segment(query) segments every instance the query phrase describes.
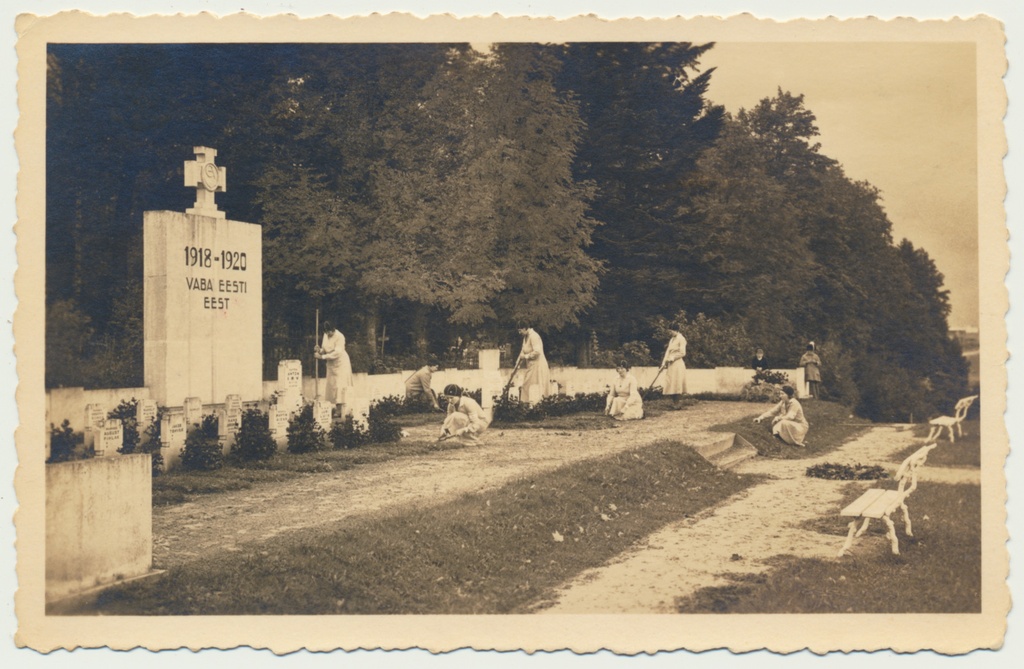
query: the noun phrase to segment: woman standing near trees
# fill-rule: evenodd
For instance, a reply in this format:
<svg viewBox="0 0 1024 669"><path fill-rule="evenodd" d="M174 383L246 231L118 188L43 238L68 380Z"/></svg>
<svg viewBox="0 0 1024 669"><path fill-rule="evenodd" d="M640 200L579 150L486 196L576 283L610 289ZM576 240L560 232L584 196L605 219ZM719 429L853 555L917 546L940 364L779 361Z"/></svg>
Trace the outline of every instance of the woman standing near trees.
<svg viewBox="0 0 1024 669"><path fill-rule="evenodd" d="M522 386L525 391L525 397L520 397L525 401L532 403L536 402L550 394L550 373L548 364L544 353L542 339L536 331L528 327L522 327L518 330L523 338L523 342L517 364L521 365L524 370L524 376ZM539 386L539 391L530 390L534 386Z"/></svg>
<svg viewBox="0 0 1024 669"><path fill-rule="evenodd" d="M815 350L815 346L814 342L809 342L806 352L802 356L799 362L799 366L803 367L805 371L805 381L808 383L810 396L815 399L819 399L820 385L821 378L820 371L821 361Z"/></svg>
<svg viewBox="0 0 1024 669"><path fill-rule="evenodd" d="M336 404L343 399L339 395L339 389L350 387L352 383L352 371L350 358L345 348L345 336L326 320L323 325L324 334L321 345L316 347L314 353L315 358L327 361L325 398L328 402Z"/></svg>
<svg viewBox="0 0 1024 669"><path fill-rule="evenodd" d="M685 364L683 359L686 354L687 342L680 329L675 329L665 352L661 366L666 372L663 388L663 395L672 397L674 407L678 408L681 396L685 391Z"/></svg>

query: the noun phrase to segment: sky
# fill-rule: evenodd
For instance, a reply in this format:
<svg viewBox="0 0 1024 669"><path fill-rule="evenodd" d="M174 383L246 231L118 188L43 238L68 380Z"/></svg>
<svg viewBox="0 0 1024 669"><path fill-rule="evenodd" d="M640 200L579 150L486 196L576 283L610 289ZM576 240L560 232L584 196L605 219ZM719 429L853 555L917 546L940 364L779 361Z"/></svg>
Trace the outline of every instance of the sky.
<svg viewBox="0 0 1024 669"><path fill-rule="evenodd" d="M707 97L733 113L774 95L779 87L793 94L804 94L806 107L816 115L823 153L841 162L848 177L869 182L881 190L882 204L892 222L894 242L907 237L915 246L926 250L944 276L952 307L950 327L978 327L977 145L974 45L955 43L718 43L701 58L701 69L716 67Z"/></svg>

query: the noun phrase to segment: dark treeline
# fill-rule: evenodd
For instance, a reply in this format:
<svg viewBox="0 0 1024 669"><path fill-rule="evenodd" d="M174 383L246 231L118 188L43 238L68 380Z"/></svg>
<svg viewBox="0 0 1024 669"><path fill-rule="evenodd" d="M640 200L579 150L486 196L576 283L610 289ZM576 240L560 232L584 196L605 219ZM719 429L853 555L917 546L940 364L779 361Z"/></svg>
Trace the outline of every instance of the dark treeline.
<svg viewBox="0 0 1024 669"><path fill-rule="evenodd" d="M757 345L780 367L794 367L807 340L818 342L829 392L875 419L925 417L965 392L966 364L947 334L948 294L931 258L905 240L896 244L876 189L846 177L840 164L820 152L814 115L799 96L784 91L732 116L706 98L712 70L700 72L699 57L713 45L580 43L567 45L500 44L484 55L464 45L50 45L47 107L47 385L133 386L142 382L142 211L190 207L195 192L182 186L181 165L198 145L212 146L228 170L228 190L216 198L230 218L262 224L264 241L264 349L267 371L286 357L309 358L315 308L340 324L357 371L414 364L428 354L447 355L457 340L513 343L515 325L526 323L543 332L550 359L568 364L601 365L625 354L635 363L657 362L671 324L682 324L690 341L689 365L744 365Z"/></svg>

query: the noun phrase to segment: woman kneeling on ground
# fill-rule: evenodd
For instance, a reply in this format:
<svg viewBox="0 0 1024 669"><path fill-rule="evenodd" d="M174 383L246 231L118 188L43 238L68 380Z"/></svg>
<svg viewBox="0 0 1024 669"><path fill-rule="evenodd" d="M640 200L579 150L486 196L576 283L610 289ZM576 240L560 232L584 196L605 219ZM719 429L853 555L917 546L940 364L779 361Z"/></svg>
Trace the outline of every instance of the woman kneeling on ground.
<svg viewBox="0 0 1024 669"><path fill-rule="evenodd" d="M479 443L479 437L487 428L490 422L488 416L477 402L470 397L463 395L462 388L455 384L449 384L444 389L442 395L448 402L447 416L443 424L441 433L440 440L456 437L467 443Z"/></svg>
<svg viewBox="0 0 1024 669"><path fill-rule="evenodd" d="M768 418L772 418L771 427L773 435L788 444L805 447L804 439L809 429L809 425L804 415L802 407L798 400L794 398L794 389L787 384L782 389L786 397L771 409L754 419L754 423L759 423Z"/></svg>
<svg viewBox="0 0 1024 669"><path fill-rule="evenodd" d="M642 401L635 376L630 373L630 365L625 361L621 361L616 368L618 377L613 384L607 397L605 414L619 420L631 420L640 419L644 417Z"/></svg>

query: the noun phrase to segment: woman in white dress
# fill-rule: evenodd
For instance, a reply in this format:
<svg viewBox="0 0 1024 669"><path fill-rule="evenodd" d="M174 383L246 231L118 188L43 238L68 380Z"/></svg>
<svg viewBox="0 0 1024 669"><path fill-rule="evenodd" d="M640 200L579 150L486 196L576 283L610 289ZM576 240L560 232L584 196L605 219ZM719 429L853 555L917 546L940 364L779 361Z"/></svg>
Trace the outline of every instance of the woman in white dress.
<svg viewBox="0 0 1024 669"><path fill-rule="evenodd" d="M444 389L442 395L448 402L447 415L443 423L440 438L442 440L456 436L465 442L474 444L479 442L479 436L488 428L490 421L487 414L473 398L463 395L463 389L455 384L448 384Z"/></svg>
<svg viewBox="0 0 1024 669"><path fill-rule="evenodd" d="M543 344L540 335L531 328L524 327L519 329L519 333L523 336L523 340L518 362L524 371L521 400L533 404L550 394L550 373L548 363L544 354Z"/></svg>
<svg viewBox="0 0 1024 669"><path fill-rule="evenodd" d="M687 341L680 330L673 330L673 336L668 345L662 361L661 368L665 370L665 377L663 386L663 395L673 398L673 407L679 407L680 397L685 391L685 365L684 358L686 354Z"/></svg>
<svg viewBox="0 0 1024 669"><path fill-rule="evenodd" d="M337 403L344 400L338 390L352 386L352 372L350 359L345 348L345 336L326 320L323 325L324 334L321 345L316 347L314 353L315 357L326 361L326 378L325 401L332 403Z"/></svg>
<svg viewBox="0 0 1024 669"><path fill-rule="evenodd" d="M754 419L754 423L760 423L767 418L772 418L771 427L773 435L786 443L800 447L805 447L805 437L809 429L809 424L804 415L801 404L794 397L794 389L786 384L782 389L786 397L771 409Z"/></svg>
<svg viewBox="0 0 1024 669"><path fill-rule="evenodd" d="M612 385L606 400L605 414L619 420L633 420L640 419L644 417L642 399L639 393L638 383L634 375L630 374L630 365L625 361L621 361L616 368L618 377Z"/></svg>

